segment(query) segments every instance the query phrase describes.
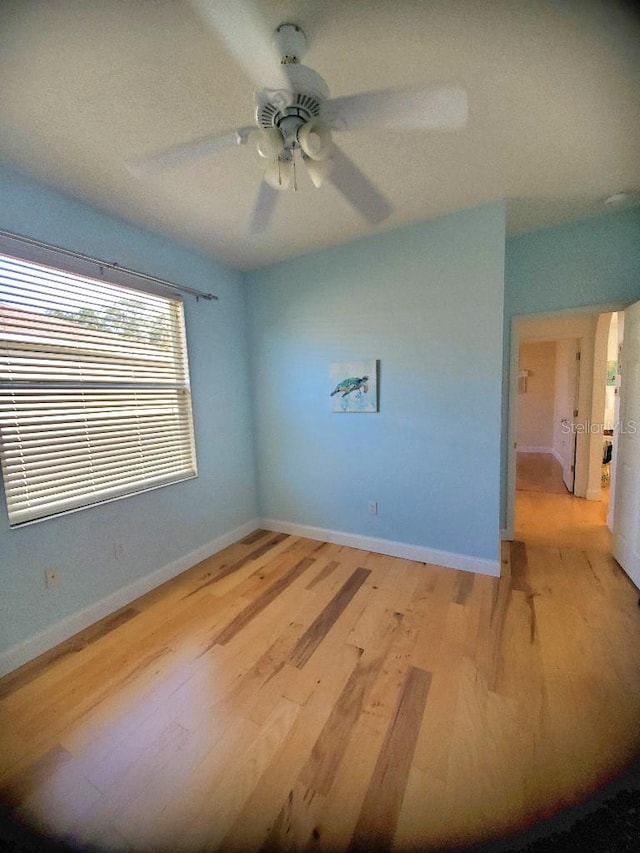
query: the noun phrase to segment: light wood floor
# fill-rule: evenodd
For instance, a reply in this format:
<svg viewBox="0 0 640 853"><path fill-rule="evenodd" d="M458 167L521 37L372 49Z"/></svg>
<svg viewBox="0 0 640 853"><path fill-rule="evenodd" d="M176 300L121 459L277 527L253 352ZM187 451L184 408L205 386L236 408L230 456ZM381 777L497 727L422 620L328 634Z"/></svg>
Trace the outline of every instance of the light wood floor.
<svg viewBox="0 0 640 853"><path fill-rule="evenodd" d="M609 505L609 488L608 483L602 488L602 501L587 501L568 492L562 480L562 467L551 454L533 453L518 453L517 459L515 522L515 539L531 544L605 551L611 553L611 534L607 526L607 516Z"/></svg>
<svg viewBox="0 0 640 853"><path fill-rule="evenodd" d="M549 453L533 453L517 452L516 457L516 490L552 493L568 495L569 493L563 481L563 468L553 455Z"/></svg>
<svg viewBox="0 0 640 853"><path fill-rule="evenodd" d="M4 801L18 817L48 833L100 849L136 851L436 849L498 837L584 797L640 754L640 613L634 588L607 552L517 542L505 547L501 580L263 531L248 537L0 681L0 784Z"/></svg>

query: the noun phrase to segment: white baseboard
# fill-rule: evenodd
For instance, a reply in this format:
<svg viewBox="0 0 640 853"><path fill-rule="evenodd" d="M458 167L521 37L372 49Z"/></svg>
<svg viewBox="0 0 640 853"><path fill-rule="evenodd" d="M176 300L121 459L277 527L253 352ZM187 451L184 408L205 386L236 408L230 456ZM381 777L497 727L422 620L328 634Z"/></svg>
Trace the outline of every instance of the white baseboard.
<svg viewBox="0 0 640 853"><path fill-rule="evenodd" d="M598 501L602 499L602 491L601 487L596 487L598 488L588 489L585 496L587 500Z"/></svg>
<svg viewBox="0 0 640 853"><path fill-rule="evenodd" d="M415 561L429 563L476 573L500 577L500 560L492 560L438 550L418 545L408 544L380 538L365 536L278 520L262 518L259 526L264 529L300 536L391 556L399 557Z"/></svg>
<svg viewBox="0 0 640 853"><path fill-rule="evenodd" d="M516 449L518 453L533 453L550 454L555 455L552 447L544 446L538 446L518 445Z"/></svg>
<svg viewBox="0 0 640 853"><path fill-rule="evenodd" d="M224 534L153 572L116 591L108 596L58 622L41 632L7 649L0 654L0 676L4 675L52 648L79 632L202 561L248 535L259 527L259 519L254 519Z"/></svg>
<svg viewBox="0 0 640 853"><path fill-rule="evenodd" d="M496 577L500 576L500 562L380 538L365 536L271 519L253 519L126 586L19 643L0 653L0 677L12 671L169 580L260 528L276 531L402 558Z"/></svg>

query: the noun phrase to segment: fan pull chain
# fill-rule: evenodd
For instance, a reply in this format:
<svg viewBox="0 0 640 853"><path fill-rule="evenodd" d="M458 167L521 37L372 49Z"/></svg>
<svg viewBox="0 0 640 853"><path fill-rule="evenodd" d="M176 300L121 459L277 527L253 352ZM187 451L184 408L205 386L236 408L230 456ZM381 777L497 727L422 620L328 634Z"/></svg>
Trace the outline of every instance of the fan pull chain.
<svg viewBox="0 0 640 853"><path fill-rule="evenodd" d="M298 189L297 184L297 183L296 160L294 156L292 159L293 171L293 187L295 193Z"/></svg>

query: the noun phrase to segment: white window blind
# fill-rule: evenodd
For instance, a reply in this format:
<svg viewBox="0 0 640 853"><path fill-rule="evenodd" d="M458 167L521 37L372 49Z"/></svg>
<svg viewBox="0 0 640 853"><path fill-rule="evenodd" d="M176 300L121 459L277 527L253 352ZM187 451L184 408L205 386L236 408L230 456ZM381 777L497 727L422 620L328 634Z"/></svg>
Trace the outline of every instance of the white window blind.
<svg viewBox="0 0 640 853"><path fill-rule="evenodd" d="M12 527L196 476L196 466L182 300L88 278L0 254L0 458L9 520Z"/></svg>

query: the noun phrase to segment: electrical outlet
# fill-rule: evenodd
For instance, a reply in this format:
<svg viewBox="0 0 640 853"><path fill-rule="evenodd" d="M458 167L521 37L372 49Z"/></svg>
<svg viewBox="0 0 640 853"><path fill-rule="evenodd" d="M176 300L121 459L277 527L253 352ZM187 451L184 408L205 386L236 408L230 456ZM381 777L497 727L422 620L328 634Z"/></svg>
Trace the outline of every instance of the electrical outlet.
<svg viewBox="0 0 640 853"><path fill-rule="evenodd" d="M368 504L368 510L369 514L376 515L377 515L378 511L378 502L376 501L369 501Z"/></svg>
<svg viewBox="0 0 640 853"><path fill-rule="evenodd" d="M44 575L45 573L45 582L47 589L58 585L60 579L60 575L58 569L46 569Z"/></svg>
<svg viewBox="0 0 640 853"><path fill-rule="evenodd" d="M114 542L114 556L116 560L123 560L125 553L125 548L124 543L118 541Z"/></svg>

